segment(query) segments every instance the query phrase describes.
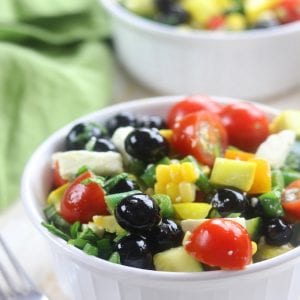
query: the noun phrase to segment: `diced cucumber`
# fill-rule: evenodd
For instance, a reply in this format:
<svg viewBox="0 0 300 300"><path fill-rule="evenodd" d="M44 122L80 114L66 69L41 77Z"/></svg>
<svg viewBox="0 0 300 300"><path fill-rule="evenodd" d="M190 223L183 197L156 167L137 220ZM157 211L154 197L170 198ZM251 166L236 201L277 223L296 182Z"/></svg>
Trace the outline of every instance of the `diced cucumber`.
<svg viewBox="0 0 300 300"><path fill-rule="evenodd" d="M113 252L111 256L109 257L108 261L112 262L113 263L119 264L121 263L120 260L120 256L118 252Z"/></svg>
<svg viewBox="0 0 300 300"><path fill-rule="evenodd" d="M157 271L180 272L199 272L203 271L202 265L186 252L183 246L174 248L155 254L153 258L155 268Z"/></svg>
<svg viewBox="0 0 300 300"><path fill-rule="evenodd" d="M275 246L269 245L265 243L264 239L261 239L260 243L258 245L258 249L256 253L253 258L254 262L257 262L264 261L271 258L278 256L291 250L295 247L291 246L293 245L287 244L280 246Z"/></svg>
<svg viewBox="0 0 300 300"><path fill-rule="evenodd" d="M97 244L99 257L106 260L112 255L113 251L111 240L107 238L104 238L97 242Z"/></svg>
<svg viewBox="0 0 300 300"><path fill-rule="evenodd" d="M267 217L273 217L271 218L277 217L281 217L285 214L284 213L281 203L281 192L280 188L274 188L272 191L267 193L263 194L258 198L262 206L264 212Z"/></svg>
<svg viewBox="0 0 300 300"><path fill-rule="evenodd" d="M260 238L262 227L262 218L260 217L256 217L251 219L246 220L246 228L251 238L251 240L256 241Z"/></svg>

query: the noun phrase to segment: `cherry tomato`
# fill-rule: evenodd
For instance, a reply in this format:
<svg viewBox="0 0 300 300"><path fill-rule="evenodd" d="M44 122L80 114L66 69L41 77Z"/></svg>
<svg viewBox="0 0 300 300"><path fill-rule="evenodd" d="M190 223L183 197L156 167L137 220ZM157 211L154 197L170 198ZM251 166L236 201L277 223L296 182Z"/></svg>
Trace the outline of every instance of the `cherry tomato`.
<svg viewBox="0 0 300 300"><path fill-rule="evenodd" d="M55 161L53 169L53 183L55 188L57 188L61 186L67 182L67 180L63 179L60 174L59 171L59 166L58 161Z"/></svg>
<svg viewBox="0 0 300 300"><path fill-rule="evenodd" d="M172 146L179 154L186 155L192 155L201 163L210 166L212 166L216 157L221 156L222 153L227 146L227 134L221 122L217 116L204 110L196 113L189 114L184 117L175 124L171 141Z"/></svg>
<svg viewBox="0 0 300 300"><path fill-rule="evenodd" d="M93 215L103 215L108 214L107 207L104 199L105 193L101 186L91 179L96 177L89 171L87 171L74 180L65 192L61 203L61 207L60 212L63 218L70 223L74 223L75 221L79 221L82 223L86 223L92 220Z"/></svg>
<svg viewBox="0 0 300 300"><path fill-rule="evenodd" d="M238 269L242 269L251 262L252 254L252 249L251 240L247 231L243 226L232 220L216 218L218 219L210 219L201 224L193 231L191 236L185 247L187 251L199 261L204 263L210 266L214 266L229 270Z"/></svg>
<svg viewBox="0 0 300 300"><path fill-rule="evenodd" d="M276 10L277 14L279 18L282 23L288 23L300 20L300 0L281 0Z"/></svg>
<svg viewBox="0 0 300 300"><path fill-rule="evenodd" d="M288 220L295 221L300 221L300 179L293 182L287 186L282 196L282 205Z"/></svg>
<svg viewBox="0 0 300 300"><path fill-rule="evenodd" d="M185 115L199 111L205 110L206 111L217 114L221 111L221 105L216 102L209 97L210 96L198 95L194 95L196 96L192 96L188 97L177 103L172 107L167 116L167 124L169 128L173 128L176 121L182 119Z"/></svg>
<svg viewBox="0 0 300 300"><path fill-rule="evenodd" d="M208 22L206 26L207 28L207 29L211 30L215 30L223 28L225 25L225 16L214 16L216 17L212 17Z"/></svg>
<svg viewBox="0 0 300 300"><path fill-rule="evenodd" d="M237 147L245 151L254 152L261 143L268 137L269 133L269 123L267 118L263 111L254 105L249 103L241 102L237 102L225 106L222 110L220 115L223 123L226 129L228 134L229 144Z"/></svg>

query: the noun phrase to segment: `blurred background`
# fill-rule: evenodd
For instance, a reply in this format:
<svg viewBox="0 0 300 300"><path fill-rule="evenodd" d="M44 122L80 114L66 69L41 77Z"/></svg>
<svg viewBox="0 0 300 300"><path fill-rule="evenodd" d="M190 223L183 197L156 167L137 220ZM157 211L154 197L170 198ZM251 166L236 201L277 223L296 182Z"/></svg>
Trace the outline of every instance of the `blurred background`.
<svg viewBox="0 0 300 300"><path fill-rule="evenodd" d="M0 230L8 240L9 244L23 259L25 267L42 288L54 299L66 299L63 293L58 287L52 272L47 250L25 216L19 198L19 188L22 171L33 150L48 136L63 125L78 117L106 106L123 101L165 94L167 91L148 88L128 72L115 52L110 18L101 7L99 1L93 0L46 1L36 0L0 0L0 7L0 175ZM300 109L300 84L270 97L259 97L251 99L261 101L278 109ZM300 47L300 38L294 41ZM283 71L281 77L289 76ZM223 96L236 96L230 93ZM35 257L34 264L30 257ZM270 51L269 56L276 55ZM205 89L198 92L205 93ZM288 52L285 57L288 61ZM192 92L187 89L187 94Z"/></svg>

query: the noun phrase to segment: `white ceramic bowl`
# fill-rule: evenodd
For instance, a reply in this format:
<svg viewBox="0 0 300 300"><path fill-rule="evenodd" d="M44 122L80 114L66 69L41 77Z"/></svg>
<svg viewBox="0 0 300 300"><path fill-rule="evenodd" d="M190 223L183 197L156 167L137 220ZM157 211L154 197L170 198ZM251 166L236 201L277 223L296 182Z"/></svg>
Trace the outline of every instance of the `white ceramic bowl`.
<svg viewBox="0 0 300 300"><path fill-rule="evenodd" d="M73 125L80 121L78 120L58 131L49 138L34 152L25 169L22 180L21 196L27 212L34 225L42 234L51 247L54 259L54 264L57 275L62 288L68 294L72 300L94 300L98 299L113 300L197 300L201 299L214 300L272 300L297 300L300 294L299 280L300 276L300 247L294 249L287 253L270 260L251 265L242 271L216 271L196 273L178 273L150 271L132 268L111 263L101 259L87 255L73 246L67 245L65 241L49 233L40 223L45 219L42 211L51 185L51 154L62 148L63 141L67 133ZM90 120L103 122L120 111L130 111L139 113L164 115L172 103L183 97L163 97L129 102L109 107L87 116L79 120ZM262 109L271 117L278 113L273 109L261 105ZM213 97L224 103L235 101L229 99Z"/></svg>
<svg viewBox="0 0 300 300"><path fill-rule="evenodd" d="M129 12L118 4L116 0L100 0L103 6L111 16L112 30L117 56L124 67L139 81L146 86L160 93L172 94L191 93L208 93L248 99L259 100L285 92L294 88L300 83L300 21L264 30L255 30L240 32L213 32L197 30L185 31L146 20Z"/></svg>

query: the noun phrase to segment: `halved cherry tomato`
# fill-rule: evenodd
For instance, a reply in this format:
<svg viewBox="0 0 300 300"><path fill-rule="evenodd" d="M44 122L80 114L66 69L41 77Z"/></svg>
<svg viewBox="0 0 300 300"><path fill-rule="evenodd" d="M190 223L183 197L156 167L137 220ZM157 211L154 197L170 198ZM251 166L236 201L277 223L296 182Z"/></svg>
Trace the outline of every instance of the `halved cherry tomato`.
<svg viewBox="0 0 300 300"><path fill-rule="evenodd" d="M206 29L215 30L220 29L224 27L225 25L225 16L214 16L216 17L212 17L208 22L206 26L208 28Z"/></svg>
<svg viewBox="0 0 300 300"><path fill-rule="evenodd" d="M293 182L287 186L282 196L282 205L286 215L289 220L294 221L300 221L300 179Z"/></svg>
<svg viewBox="0 0 300 300"><path fill-rule="evenodd" d="M269 133L269 124L268 119L263 111L256 106L252 104L244 102L237 102L225 106L222 110L220 114L223 124L226 129L228 134L229 144L237 147L245 151L254 152L261 143L268 137Z"/></svg>
<svg viewBox="0 0 300 300"><path fill-rule="evenodd" d="M212 166L216 157L221 156L222 153L227 146L227 134L221 122L217 116L206 111L202 111L187 115L177 122L176 123L173 129L173 133L171 143L173 147L179 154L186 155L192 155L201 163L210 166Z"/></svg>
<svg viewBox="0 0 300 300"><path fill-rule="evenodd" d="M167 116L167 124L169 128L173 128L174 124L179 120L183 118L185 115L199 111L205 110L215 114L218 114L221 110L221 105L216 102L208 96L202 95L193 95L195 96L190 96L178 102L173 106L172 107Z"/></svg>
<svg viewBox="0 0 300 300"><path fill-rule="evenodd" d="M97 182L93 181L95 177L91 171L87 171L74 180L65 192L61 203L61 207L60 212L63 218L70 223L73 223L77 221L84 223L91 221L94 215L104 215L108 214L107 206L104 199L105 193L103 189Z"/></svg>
<svg viewBox="0 0 300 300"><path fill-rule="evenodd" d="M214 266L229 270L238 269L242 269L251 262L252 254L252 249L251 240L247 231L242 225L232 220L215 218L217 219L210 219L201 224L193 231L191 236L185 247L186 250L199 261L210 266Z"/></svg>
<svg viewBox="0 0 300 300"><path fill-rule="evenodd" d="M57 188L65 184L66 182L67 184L67 180L63 179L60 174L59 171L59 166L58 161L56 161L54 162L53 173L53 184L55 188Z"/></svg>
<svg viewBox="0 0 300 300"><path fill-rule="evenodd" d="M300 20L300 0L281 0L276 10L276 12L279 18L282 23L287 23L295 21Z"/></svg>

